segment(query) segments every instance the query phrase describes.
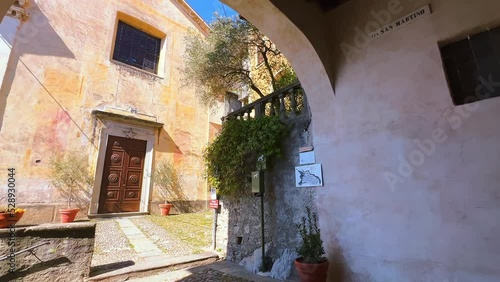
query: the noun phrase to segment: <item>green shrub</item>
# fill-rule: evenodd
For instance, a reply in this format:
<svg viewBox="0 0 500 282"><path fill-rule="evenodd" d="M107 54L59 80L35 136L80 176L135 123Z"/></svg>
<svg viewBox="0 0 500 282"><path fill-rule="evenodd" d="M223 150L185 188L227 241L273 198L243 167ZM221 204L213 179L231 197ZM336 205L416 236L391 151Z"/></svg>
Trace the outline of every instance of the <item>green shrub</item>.
<svg viewBox="0 0 500 282"><path fill-rule="evenodd" d="M204 152L204 157L207 177L210 185L216 189L220 195L230 195L242 190L246 185L247 179L256 168L257 157L264 156L267 161L275 157L280 157L282 153L281 142L286 132L286 127L277 116L266 116L258 118L227 120L223 125L221 131L215 140L208 146Z"/></svg>
<svg viewBox="0 0 500 282"><path fill-rule="evenodd" d="M316 213L312 213L309 207L306 207L307 214L307 218L302 216L302 222L296 225L299 231L299 233L302 239L302 243L296 250L300 257L302 257L304 263L319 263L325 261L326 259L324 256L325 252L323 246L323 242L320 235L320 229L318 228L317 215Z"/></svg>
<svg viewBox="0 0 500 282"><path fill-rule="evenodd" d="M86 208L90 200L93 183L93 177L90 171L86 157L79 152L66 152L68 153L62 154L51 160L50 165L50 175L51 183L67 201L67 207L71 209L71 204L74 203L80 208Z"/></svg>

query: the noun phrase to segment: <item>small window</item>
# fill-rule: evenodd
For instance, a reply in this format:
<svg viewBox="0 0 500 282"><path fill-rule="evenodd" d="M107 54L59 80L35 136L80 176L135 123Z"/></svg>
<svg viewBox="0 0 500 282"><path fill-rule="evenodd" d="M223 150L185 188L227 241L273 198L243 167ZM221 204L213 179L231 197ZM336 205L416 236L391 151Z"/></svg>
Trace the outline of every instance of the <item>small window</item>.
<svg viewBox="0 0 500 282"><path fill-rule="evenodd" d="M448 80L450 91L455 105L461 105L477 101L500 96L500 88L489 85L491 82L500 82L500 28L495 28L469 37L460 41L449 44L441 48L441 53L445 70Z"/></svg>
<svg viewBox="0 0 500 282"><path fill-rule="evenodd" d="M139 68L152 73L157 73L161 47L161 39L148 34L119 20L113 57L114 60Z"/></svg>

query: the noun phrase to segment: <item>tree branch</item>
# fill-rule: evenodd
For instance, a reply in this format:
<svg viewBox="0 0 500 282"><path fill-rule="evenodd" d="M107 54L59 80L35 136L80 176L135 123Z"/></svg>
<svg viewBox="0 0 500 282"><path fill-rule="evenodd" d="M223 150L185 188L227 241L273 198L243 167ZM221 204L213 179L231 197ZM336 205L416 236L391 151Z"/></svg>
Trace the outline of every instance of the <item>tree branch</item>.
<svg viewBox="0 0 500 282"><path fill-rule="evenodd" d="M273 86L273 91L276 91L277 86L277 82L276 79L274 75L274 73L270 64L267 56L267 52L262 52L261 50L261 54L263 55L264 62L264 66L265 64L267 70L268 70L271 80L272 88Z"/></svg>

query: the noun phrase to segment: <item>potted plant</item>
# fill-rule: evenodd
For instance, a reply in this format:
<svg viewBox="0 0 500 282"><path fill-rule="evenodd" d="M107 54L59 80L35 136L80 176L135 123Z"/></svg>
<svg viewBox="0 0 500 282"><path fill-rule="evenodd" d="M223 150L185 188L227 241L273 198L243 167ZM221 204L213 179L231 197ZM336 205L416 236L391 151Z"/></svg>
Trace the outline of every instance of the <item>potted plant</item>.
<svg viewBox="0 0 500 282"><path fill-rule="evenodd" d="M169 215L170 210L172 206L168 200L172 198L172 195L179 185L180 181L180 175L171 162L167 161L162 161L157 165L153 179L157 189L155 190L158 196L162 199L163 203L159 205L161 215L165 216Z"/></svg>
<svg viewBox="0 0 500 282"><path fill-rule="evenodd" d="M320 235L320 229L318 228L317 215L316 213L312 213L309 207L306 207L307 217L302 217L301 223L296 224L297 227L302 240L302 243L296 250L299 256L294 262L302 282L322 282L326 281L329 263L326 257L324 256L325 252L323 246L323 242Z"/></svg>
<svg viewBox="0 0 500 282"><path fill-rule="evenodd" d="M0 207L0 228L4 228L9 227L16 224L22 217L24 214L26 210L25 209L17 208L10 208L10 209L4 206Z"/></svg>
<svg viewBox="0 0 500 282"><path fill-rule="evenodd" d="M66 223L73 222L80 209L86 207L90 198L90 189L92 186L92 177L85 158L74 152L69 152L62 156L59 156L51 162L51 182L52 184L66 200L67 208L63 208L59 210L61 222ZM72 208L73 201L78 207Z"/></svg>

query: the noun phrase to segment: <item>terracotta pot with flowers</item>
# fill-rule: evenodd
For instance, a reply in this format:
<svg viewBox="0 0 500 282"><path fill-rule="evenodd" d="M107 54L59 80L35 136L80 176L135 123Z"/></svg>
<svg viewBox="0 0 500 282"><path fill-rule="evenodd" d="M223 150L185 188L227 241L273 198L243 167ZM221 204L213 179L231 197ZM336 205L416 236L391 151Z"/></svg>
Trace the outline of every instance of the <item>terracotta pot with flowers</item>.
<svg viewBox="0 0 500 282"><path fill-rule="evenodd" d="M5 228L14 226L22 217L24 214L26 210L25 209L17 208L10 208L3 206L1 207L0 208L0 228Z"/></svg>
<svg viewBox="0 0 500 282"><path fill-rule="evenodd" d="M180 184L181 177L180 175L171 162L164 160L157 165L153 179L155 184L155 190L158 197L162 199L163 203L159 205L160 211L163 216L169 215L172 204L167 200L173 198L173 192L178 188Z"/></svg>
<svg viewBox="0 0 500 282"><path fill-rule="evenodd" d="M61 222L64 223L69 223L74 221L80 209L88 207L93 178L92 177L87 164L86 158L75 152L69 152L64 155L56 158L51 162L51 184L59 190L60 195L66 198L67 208L63 208L59 210ZM77 207L72 207L73 202Z"/></svg>
<svg viewBox="0 0 500 282"><path fill-rule="evenodd" d="M309 207L306 207L307 217L302 217L301 223L296 224L303 242L296 250L299 256L294 262L302 282L325 282L327 278L327 274L329 263L326 257L324 257L325 252L323 246L323 242L320 235L320 229L318 228L317 215L316 213L312 213Z"/></svg>

